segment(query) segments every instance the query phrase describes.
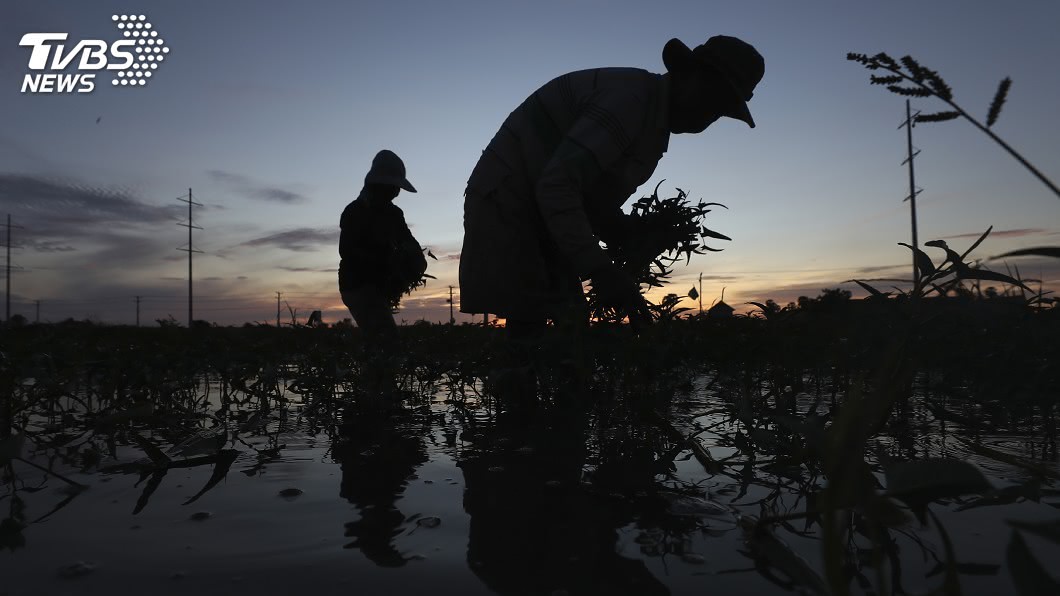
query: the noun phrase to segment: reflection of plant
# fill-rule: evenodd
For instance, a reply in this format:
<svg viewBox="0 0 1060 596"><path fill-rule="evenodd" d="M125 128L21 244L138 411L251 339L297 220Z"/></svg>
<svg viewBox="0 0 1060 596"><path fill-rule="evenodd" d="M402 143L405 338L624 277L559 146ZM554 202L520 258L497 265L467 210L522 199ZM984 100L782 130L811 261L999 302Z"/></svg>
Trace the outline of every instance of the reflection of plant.
<svg viewBox="0 0 1060 596"><path fill-rule="evenodd" d="M1000 82L987 113L985 125L971 116L954 101L952 91L938 73L921 65L917 60L907 55L897 61L887 54L882 52L872 56L852 52L847 54L847 59L863 65L869 70L885 70L893 74L883 76L871 75L871 84L884 86L893 93L908 97L936 97L948 105L952 110L915 116L915 122L940 122L963 117L1001 146L1055 193L1060 199L1060 189L1022 156L993 132L991 128L996 122L1011 86L1011 80L1007 77Z"/></svg>
<svg viewBox="0 0 1060 596"><path fill-rule="evenodd" d="M649 288L662 287L673 272L672 266L683 257L688 262L693 254L721 251L706 245L706 238L728 240L732 239L701 225L711 206L727 207L719 203L700 202L693 204L687 199L687 192L678 187L676 196L662 199L657 195L661 180L651 195L637 200L626 219L625 236L621 242L613 242L607 246L607 252L612 261L639 285ZM624 315L601 303L591 288L588 294L591 316L596 319L613 321L621 319ZM653 307L653 316L657 318L673 312L674 304Z"/></svg>

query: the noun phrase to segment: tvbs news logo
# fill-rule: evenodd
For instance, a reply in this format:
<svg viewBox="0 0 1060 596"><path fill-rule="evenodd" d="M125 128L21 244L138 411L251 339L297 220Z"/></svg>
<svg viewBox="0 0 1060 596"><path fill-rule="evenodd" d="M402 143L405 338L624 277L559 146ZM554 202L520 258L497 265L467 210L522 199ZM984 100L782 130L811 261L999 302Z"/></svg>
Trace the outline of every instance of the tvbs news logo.
<svg viewBox="0 0 1060 596"><path fill-rule="evenodd" d="M69 33L26 33L18 45L31 48L28 64L29 73L24 76L21 93L89 93L95 89L97 74L111 77L110 84L115 87L141 87L146 85L170 51L158 33L144 15L113 15L112 19L121 35L116 41L93 39L80 40L70 48ZM77 73L64 72L72 66L76 66Z"/></svg>

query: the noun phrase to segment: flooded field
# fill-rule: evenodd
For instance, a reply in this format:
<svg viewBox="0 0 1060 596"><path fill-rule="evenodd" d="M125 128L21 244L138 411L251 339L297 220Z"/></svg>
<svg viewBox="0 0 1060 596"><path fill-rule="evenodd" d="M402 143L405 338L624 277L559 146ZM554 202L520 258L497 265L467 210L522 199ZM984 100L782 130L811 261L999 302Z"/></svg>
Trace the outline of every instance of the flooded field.
<svg viewBox="0 0 1060 596"><path fill-rule="evenodd" d="M12 392L4 413L14 432L0 442L1 594L283 594L697 594L840 593L941 593L996 594L1050 586L1060 504L1050 374L1039 362L1027 363L1040 377L985 374L970 364L921 360L909 378L909 390L871 430L849 439L850 420L871 420L871 407L850 416L860 403L880 403L889 375L887 349L862 360L835 338L819 340L841 348L815 355L784 349L781 339L756 322L719 327L684 323L648 339L601 332L588 347L549 343L523 361L510 361L497 330L436 327L404 330L402 351L381 361L346 331L328 330L173 330L26 330L4 337L3 381ZM1008 396L989 395L1004 378Z"/></svg>

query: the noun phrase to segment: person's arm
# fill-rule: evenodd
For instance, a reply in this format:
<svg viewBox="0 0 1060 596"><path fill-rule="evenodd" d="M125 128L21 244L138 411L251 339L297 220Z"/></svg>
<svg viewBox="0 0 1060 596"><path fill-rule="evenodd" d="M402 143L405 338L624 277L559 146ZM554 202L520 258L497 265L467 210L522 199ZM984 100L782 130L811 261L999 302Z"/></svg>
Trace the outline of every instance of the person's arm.
<svg viewBox="0 0 1060 596"><path fill-rule="evenodd" d="M353 203L344 210L340 220L340 240L339 247L340 257L351 275L359 281L379 281L371 279L377 272L380 255L374 254L370 245L371 234L369 218L366 208L358 203Z"/></svg>
<svg viewBox="0 0 1060 596"><path fill-rule="evenodd" d="M585 197L595 184L605 182L602 174L619 160L640 132L646 115L644 102L633 94L613 92L598 98L583 110L543 169L535 189L535 198L548 230L562 252L572 263L576 271L583 277L591 277L592 273L610 264L610 260L599 244L599 238L595 235L585 208Z"/></svg>

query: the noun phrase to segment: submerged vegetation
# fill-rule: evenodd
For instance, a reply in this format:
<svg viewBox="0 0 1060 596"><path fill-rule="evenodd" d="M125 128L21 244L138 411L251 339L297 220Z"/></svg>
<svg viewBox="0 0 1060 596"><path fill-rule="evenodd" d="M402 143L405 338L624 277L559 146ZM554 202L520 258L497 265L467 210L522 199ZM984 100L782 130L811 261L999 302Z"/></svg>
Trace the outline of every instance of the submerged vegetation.
<svg viewBox="0 0 1060 596"><path fill-rule="evenodd" d="M401 351L389 363L395 409L384 418L363 408L366 358L355 328L115 328L83 324L32 325L3 332L0 389L5 396L0 457L3 474L1 545L10 551L32 551L37 523L78 524L67 509L101 476L135 474L142 480L129 502L132 515L141 514L167 485L166 472L201 467L211 472L183 501L187 506L226 488L225 478L237 467L250 476L282 459L293 428L328 438L344 471L361 470L389 486L383 509L343 480L343 494L359 503L362 519L348 526L353 545L378 565L403 565L408 559L393 545L394 536L441 522L397 511L392 501L408 487L407 476L429 459L421 433L442 432L438 448L456 459L465 476L463 508L472 518L467 564L491 589L505 594L517 572L489 540L529 541L525 558L553 548L544 537L571 523L594 524L611 565L628 559L615 553L615 528L636 527L640 561L669 556L695 566L720 558L716 549L735 549L753 566L713 569L712 573L742 572L802 594L919 593L926 587L947 594L977 593L974 578L1009 576L1021 594L1051 593L1055 583L1033 540L1056 540L1058 489L1056 409L1060 384L1060 311L1012 292L975 294L974 278L966 275L933 297L850 300L849 293L833 291L783 308L771 302L750 317L665 319L634 337L624 325L599 323L576 343L548 334L532 367L539 409L527 413L512 396L526 394L498 359L503 330L470 326L417 325L401 329ZM993 523L1011 532L1007 559L971 560L954 533L967 534L965 519L989 506L1003 512ZM591 593L591 569L545 559L531 591ZM656 593L664 580L646 572L627 577L615 593ZM498 527L506 510L535 520L528 528ZM1040 503L1032 517L1003 513L1022 503Z"/></svg>

